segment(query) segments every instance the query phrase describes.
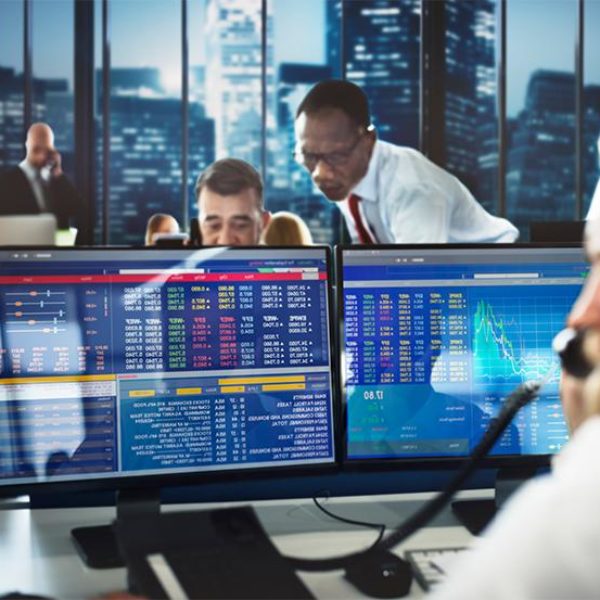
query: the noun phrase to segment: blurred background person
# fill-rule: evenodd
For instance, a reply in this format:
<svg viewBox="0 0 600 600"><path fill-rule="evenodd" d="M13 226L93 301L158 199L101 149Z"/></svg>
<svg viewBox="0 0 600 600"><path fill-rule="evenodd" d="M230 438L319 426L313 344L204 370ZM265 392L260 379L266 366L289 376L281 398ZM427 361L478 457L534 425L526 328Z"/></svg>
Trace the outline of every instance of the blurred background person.
<svg viewBox="0 0 600 600"><path fill-rule="evenodd" d="M46 123L35 123L29 128L25 145L26 149L26 157L22 162L8 169L0 175L0 215L52 213L56 216L59 229L68 229L71 220L78 216L82 206L81 200L74 186L62 170L60 153L54 146L54 133Z"/></svg>
<svg viewBox="0 0 600 600"><path fill-rule="evenodd" d="M200 228L203 246L223 245L232 246L253 246L259 244L263 230L269 223L271 216L264 208L262 179L257 170L245 161L233 158L226 158L214 162L201 173L196 183L196 196L198 204Z"/></svg>
<svg viewBox="0 0 600 600"><path fill-rule="evenodd" d="M270 221L263 234L262 239L263 243L270 246L303 246L312 245L313 241L311 233L305 222L297 215L293 213L285 211L280 211L272 215Z"/></svg>
<svg viewBox="0 0 600 600"><path fill-rule="evenodd" d="M155 245L157 236L163 235L176 234L180 234L180 228L176 219L171 215L164 213L156 213L149 218L146 229L145 238L145 245L148 246Z"/></svg>

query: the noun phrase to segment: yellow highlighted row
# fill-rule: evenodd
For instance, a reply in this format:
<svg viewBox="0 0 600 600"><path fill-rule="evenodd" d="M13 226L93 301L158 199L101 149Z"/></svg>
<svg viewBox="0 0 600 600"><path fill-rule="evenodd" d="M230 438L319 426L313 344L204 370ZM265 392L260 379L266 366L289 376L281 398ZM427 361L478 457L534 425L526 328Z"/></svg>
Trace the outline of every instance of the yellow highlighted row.
<svg viewBox="0 0 600 600"><path fill-rule="evenodd" d="M284 383L305 383L305 375L299 374L300 375L276 376L252 377L245 377L222 379L217 380L219 385L267 384Z"/></svg>
<svg viewBox="0 0 600 600"><path fill-rule="evenodd" d="M266 384L261 387L262 391L300 390L306 390L306 384L302 382L294 382L292 383L286 383ZM145 389L141 390L130 390L128 394L132 398L150 397L154 397L157 392L153 389ZM236 393L245 392L246 387L242 385L229 385L220 387L220 393ZM193 395L202 393L202 388L179 388L175 391L177 395Z"/></svg>
<svg viewBox="0 0 600 600"><path fill-rule="evenodd" d="M58 376L36 377L23 377L0 379L0 385L13 384L49 383L89 382L110 381L115 381L117 377L113 374L106 375L80 375Z"/></svg>
<svg viewBox="0 0 600 600"><path fill-rule="evenodd" d="M156 395L156 391L152 389L148 389L144 390L130 390L128 394L129 397L137 398L142 397L152 397Z"/></svg>
<svg viewBox="0 0 600 600"><path fill-rule="evenodd" d="M305 390L307 386L303 383L290 383L288 384L270 384L262 386L262 391L268 391L289 390Z"/></svg>
<svg viewBox="0 0 600 600"><path fill-rule="evenodd" d="M191 387L189 388L177 388L176 393L176 395L192 395L201 394L202 392L202 388L198 387Z"/></svg>

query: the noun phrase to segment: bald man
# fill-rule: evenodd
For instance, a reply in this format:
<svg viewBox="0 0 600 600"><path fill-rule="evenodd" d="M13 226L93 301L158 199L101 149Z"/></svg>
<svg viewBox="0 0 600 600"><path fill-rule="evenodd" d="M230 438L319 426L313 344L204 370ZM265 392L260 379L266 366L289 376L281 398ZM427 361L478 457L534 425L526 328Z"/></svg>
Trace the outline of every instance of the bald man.
<svg viewBox="0 0 600 600"><path fill-rule="evenodd" d="M0 215L21 214L34 214L49 212L56 216L59 228L67 228L71 219L76 216L81 203L75 188L63 172L61 166L61 156L54 146L54 135L52 130L46 123L35 123L29 128L26 141L26 157L20 164L8 169L0 175Z"/></svg>

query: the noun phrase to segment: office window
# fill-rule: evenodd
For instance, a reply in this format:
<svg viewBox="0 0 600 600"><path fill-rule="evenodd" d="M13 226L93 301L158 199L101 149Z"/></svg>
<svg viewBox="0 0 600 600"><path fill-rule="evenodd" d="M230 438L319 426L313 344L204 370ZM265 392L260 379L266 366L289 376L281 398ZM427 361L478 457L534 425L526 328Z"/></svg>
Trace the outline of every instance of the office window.
<svg viewBox="0 0 600 600"><path fill-rule="evenodd" d="M171 214L181 223L183 219L183 205L181 147L182 118L181 113L181 3L175 0L145 0L142 4L138 2L116 1L110 3L111 39L110 139L109 238L110 243L142 244L147 219L154 213L161 212Z"/></svg>
<svg viewBox="0 0 600 600"><path fill-rule="evenodd" d="M325 77L344 77L359 84L367 93L380 139L419 148L422 6L435 0L186 0L187 19L183 19L181 0L95 0L95 68L96 163L95 241L117 243L140 243L147 217L158 210L172 213L184 226L197 210L193 188L199 173L216 158L233 155L251 162L265 178L265 200L269 210L294 210L308 222L316 241L337 242L341 228L339 211L316 190L307 174L292 161L294 109L311 85ZM600 23L600 2L584 0L584 80L577 83L574 70L579 0L471 0L446 0L442 20L427 20L430 43L443 44L445 70L440 76L443 102L428 104L429 111L443 110L444 128L440 133L442 165L459 177L487 209L497 214L501 205L526 240L529 220L575 218L575 183L578 172L583 178L583 215L587 208L600 173L597 142L600 129L600 48L596 32ZM74 0L0 0L0 168L23 159L23 117L31 109L31 120L44 119L54 127L65 170L74 176L73 135ZM507 146L500 149L497 80L500 40L506 38ZM583 90L583 152L581 164L576 163L575 136L577 130L575 91L580 84ZM32 93L25 84L24 18L28 13L31 36ZM188 97L182 99L182 24L188 25ZM110 64L102 65L102 6L108 7ZM103 68L110 68L109 123L102 123ZM109 163L102 163L104 125L108 126ZM501 31L498 13L506 7L506 31ZM506 151L505 173L498 173L499 156ZM183 156L183 127L187 127L187 154ZM506 197L499 198L499 181L506 183ZM441 114L425 112L424 117L439 122Z"/></svg>
<svg viewBox="0 0 600 600"><path fill-rule="evenodd" d="M316 242L330 243L338 241L340 228L338 210L314 186L308 172L297 164L293 158L295 144L294 129L295 113L300 102L313 85L321 80L330 78L339 73L339 2L320 0L268 0L269 16L267 38L273 63L267 71L266 147L267 151L266 176L266 188L267 208L273 212L284 210L291 211L301 216L307 223Z"/></svg>
<svg viewBox="0 0 600 600"><path fill-rule="evenodd" d="M586 215L596 186L600 175L600 160L598 143L600 134L600 40L598 33L600 26L600 1L587 1L584 7L584 47L585 51L584 56L583 136L584 146L583 158L584 174L584 189L583 216Z"/></svg>
<svg viewBox="0 0 600 600"><path fill-rule="evenodd" d="M23 121L24 99L23 72L23 6L21 0L5 0L0 3L0 169L16 164L21 161L24 156Z"/></svg>
<svg viewBox="0 0 600 600"><path fill-rule="evenodd" d="M445 48L446 70L445 75L446 93L445 116L446 168L463 182L485 208L493 213L497 211L498 128L496 71L497 7L495 0L475 0L469 3L458 0L449 0L446 5L445 16Z"/></svg>
<svg viewBox="0 0 600 600"><path fill-rule="evenodd" d="M206 0L204 22L195 24L205 41L205 92L207 115L215 121L216 158L235 157L244 160L260 169L262 161L262 47L261 43L262 29L261 0ZM267 53L271 43L267 39ZM269 66L267 62L267 77L269 77Z"/></svg>
<svg viewBox="0 0 600 600"><path fill-rule="evenodd" d="M61 155L63 169L72 180L74 176L74 97L73 93L74 33L74 0L33 0L31 4L32 16L32 57L33 79L32 122L43 121L50 125L55 135L55 146Z"/></svg>
<svg viewBox="0 0 600 600"><path fill-rule="evenodd" d="M94 0L94 7L94 120L95 130L96 168L95 187L96 191L95 202L93 206L94 218L93 243L99 245L106 243L103 236L104 226L104 211L103 178L104 168L103 145L103 96L104 92L103 85L103 43L102 0Z"/></svg>
<svg viewBox="0 0 600 600"><path fill-rule="evenodd" d="M520 229L522 239L526 239L529 221L573 219L575 215L575 96L574 55L577 10L577 0L558 0L543 3L536 0L508 0L507 5L507 121L509 133L506 180L507 202L507 217Z"/></svg>
<svg viewBox="0 0 600 600"><path fill-rule="evenodd" d="M420 24L421 0L353 0L344 2L343 13L344 57L346 78L360 86L368 96L373 119L380 139L393 143L419 148L419 88L420 66Z"/></svg>
<svg viewBox="0 0 600 600"><path fill-rule="evenodd" d="M215 160L215 120L207 115L206 96L206 40L204 34L205 13L206 3L199 2L188 2L188 10L187 25L188 29L189 67L188 79L189 93L188 140L189 148L187 160L188 170L187 195L188 219L192 218L197 216L197 206L194 190L196 181L200 173Z"/></svg>

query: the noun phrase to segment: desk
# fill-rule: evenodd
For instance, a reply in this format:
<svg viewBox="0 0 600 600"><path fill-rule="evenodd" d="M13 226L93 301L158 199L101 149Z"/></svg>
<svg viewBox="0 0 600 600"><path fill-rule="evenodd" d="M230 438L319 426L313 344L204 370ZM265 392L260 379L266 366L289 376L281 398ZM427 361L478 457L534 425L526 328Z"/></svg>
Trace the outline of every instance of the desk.
<svg viewBox="0 0 600 600"><path fill-rule="evenodd" d="M99 594L126 589L126 569L93 570L86 567L78 557L70 539L70 530L75 526L105 524L115 518L115 508L30 509L26 503L0 503L0 562L2 569L0 593L17 590L60 598L91 598ZM259 518L282 553L292 556L317 558L341 554L367 547L376 536L376 532L333 521L314 506L310 500L293 500L253 502ZM343 498L331 499L326 505L332 512L351 518L385 523L389 526L398 523L415 510L431 494L407 494L403 495ZM395 550L401 554L404 550L421 548L463 546L468 544L472 538L465 528L459 525L450 512L446 510L428 527L420 531ZM356 598L361 596L342 576L341 570L327 573L302 573L301 577L318 598ZM165 506L163 510L215 508L216 505L187 505ZM490 498L491 491L462 492L461 498ZM410 598L422 597L423 593L416 582L412 585Z"/></svg>

